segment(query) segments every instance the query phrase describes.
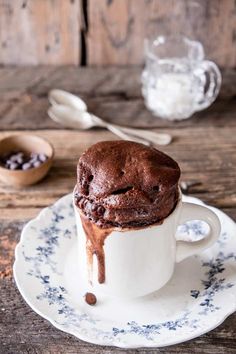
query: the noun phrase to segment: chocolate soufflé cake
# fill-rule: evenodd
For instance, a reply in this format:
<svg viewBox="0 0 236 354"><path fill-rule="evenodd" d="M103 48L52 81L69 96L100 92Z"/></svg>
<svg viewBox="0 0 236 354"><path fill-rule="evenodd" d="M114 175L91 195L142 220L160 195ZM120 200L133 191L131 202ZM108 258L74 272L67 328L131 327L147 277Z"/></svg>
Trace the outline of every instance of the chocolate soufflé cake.
<svg viewBox="0 0 236 354"><path fill-rule="evenodd" d="M75 202L83 216L97 226L103 229L116 227L121 228L132 228L143 227L157 223L161 223L174 209L177 203L179 195L178 187L178 183L180 176L180 169L177 163L171 158L165 154L155 149L138 143L127 141L104 141L91 146L88 150L84 152L79 161L77 169L77 189L75 193Z"/></svg>

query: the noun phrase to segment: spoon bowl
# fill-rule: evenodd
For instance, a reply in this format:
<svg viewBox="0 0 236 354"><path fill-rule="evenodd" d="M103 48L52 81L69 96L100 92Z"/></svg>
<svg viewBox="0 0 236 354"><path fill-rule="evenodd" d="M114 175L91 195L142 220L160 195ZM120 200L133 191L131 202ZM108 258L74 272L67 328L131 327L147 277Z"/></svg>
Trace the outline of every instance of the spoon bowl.
<svg viewBox="0 0 236 354"><path fill-rule="evenodd" d="M74 108L77 110L85 112L87 111L87 106L85 102L77 96L70 93L66 91L62 90L54 89L49 92L49 102L53 105L62 105Z"/></svg>
<svg viewBox="0 0 236 354"><path fill-rule="evenodd" d="M146 145L166 145L170 143L172 139L170 135L168 134L152 132L142 129L129 128L106 122L102 119L91 114L87 111L87 106L84 101L77 96L62 90L51 90L49 94L49 100L52 105L48 111L48 115L56 122L66 127L74 129L86 130L96 126L106 128L116 135L125 140L130 140L145 144Z"/></svg>
<svg viewBox="0 0 236 354"><path fill-rule="evenodd" d="M95 126L96 124L94 123L92 118L90 114L86 111L82 111L76 110L76 109L69 106L55 104L49 108L48 113L51 119L60 124L66 127L76 129L86 130L91 128Z"/></svg>

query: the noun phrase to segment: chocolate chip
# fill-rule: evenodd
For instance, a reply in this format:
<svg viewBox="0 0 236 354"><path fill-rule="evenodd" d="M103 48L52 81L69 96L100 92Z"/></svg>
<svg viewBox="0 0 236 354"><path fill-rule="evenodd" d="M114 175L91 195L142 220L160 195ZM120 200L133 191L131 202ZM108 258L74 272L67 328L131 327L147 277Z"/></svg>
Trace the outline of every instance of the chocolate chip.
<svg viewBox="0 0 236 354"><path fill-rule="evenodd" d="M18 169L27 170L34 167L36 168L40 166L43 162L44 162L49 158L43 153L37 153L33 152L29 155L23 152L19 151L14 151L10 153L1 157L0 158L0 162L4 167L9 169L14 170Z"/></svg>
<svg viewBox="0 0 236 354"><path fill-rule="evenodd" d="M97 210L97 214L101 216L104 214L105 210L106 209L102 206L98 206Z"/></svg>
<svg viewBox="0 0 236 354"><path fill-rule="evenodd" d="M158 185L157 185L153 187L153 190L157 192L159 192L160 189Z"/></svg>
<svg viewBox="0 0 236 354"><path fill-rule="evenodd" d="M35 158L36 157L37 159L38 154L34 152L33 151L30 155L31 158Z"/></svg>
<svg viewBox="0 0 236 354"><path fill-rule="evenodd" d="M9 169L11 170L15 170L20 166L15 162L11 162L11 164L9 164Z"/></svg>
<svg viewBox="0 0 236 354"><path fill-rule="evenodd" d="M33 167L37 168L38 167L42 164L41 163L40 161L37 161L33 162Z"/></svg>
<svg viewBox="0 0 236 354"><path fill-rule="evenodd" d="M30 163L28 161L26 164L25 162L22 166L22 170L27 170L31 168L32 167Z"/></svg>
<svg viewBox="0 0 236 354"><path fill-rule="evenodd" d="M45 162L46 161L48 157L44 154L40 154L39 153L38 158L41 162Z"/></svg>
<svg viewBox="0 0 236 354"><path fill-rule="evenodd" d="M32 157L34 158L30 158L29 161L29 162L33 163L37 161L38 161L37 157Z"/></svg>
<svg viewBox="0 0 236 354"><path fill-rule="evenodd" d="M89 175L88 180L90 182L93 180L94 176L93 175Z"/></svg>
<svg viewBox="0 0 236 354"><path fill-rule="evenodd" d="M21 165L21 163L22 165L24 161L23 158L24 157L18 156L16 160L17 163Z"/></svg>
<svg viewBox="0 0 236 354"><path fill-rule="evenodd" d="M93 293L87 292L85 295L85 300L87 303L87 304L91 305L95 305L97 301L97 299L95 295Z"/></svg>
<svg viewBox="0 0 236 354"><path fill-rule="evenodd" d="M18 156L19 155L15 154L10 157L10 161L15 162L17 161L18 157Z"/></svg>

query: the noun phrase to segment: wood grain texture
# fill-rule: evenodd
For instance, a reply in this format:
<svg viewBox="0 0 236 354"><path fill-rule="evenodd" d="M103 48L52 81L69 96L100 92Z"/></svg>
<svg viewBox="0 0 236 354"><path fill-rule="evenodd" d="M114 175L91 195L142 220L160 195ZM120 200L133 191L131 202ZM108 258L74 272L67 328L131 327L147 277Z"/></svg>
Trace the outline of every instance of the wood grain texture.
<svg viewBox="0 0 236 354"><path fill-rule="evenodd" d="M13 64L17 65L42 64L73 64L78 65L80 60L80 29L81 23L80 0L21 0L0 0L0 64Z"/></svg>
<svg viewBox="0 0 236 354"><path fill-rule="evenodd" d="M83 96L96 114L106 115L107 119L118 121L125 121L131 124L153 122L153 118L142 104L139 79L140 68L111 68L107 69L81 68L69 67L55 68L45 67L20 69L16 68L0 68L0 139L11 134L19 134L19 131L29 134L33 132L49 140L55 146L55 157L53 165L47 177L34 186L19 189L5 186L0 181L0 354L23 354L27 353L58 354L87 354L92 352L102 354L133 354L166 353L173 354L235 354L236 340L235 342L236 314L232 315L218 328L194 340L167 348L127 350L116 348L95 346L79 340L54 328L50 323L34 313L24 301L16 288L12 275L12 267L14 260L14 248L18 241L24 224L30 219L38 214L41 209L53 203L62 196L72 191L76 181L76 166L78 158L87 147L98 141L117 138L109 132L97 129L82 132L63 129L48 119L46 114L48 89L57 87L69 90ZM236 192L235 188L236 174L236 126L235 111L236 105L235 72L227 71L224 76L224 83L219 100L209 109L188 120L176 124L154 119L159 131L167 132L173 135L173 143L161 149L178 160L182 170L182 181L196 181L200 183L189 188L189 194L200 198L204 201L221 209L236 220Z"/></svg>
<svg viewBox="0 0 236 354"><path fill-rule="evenodd" d="M143 41L145 37L163 34L166 35L180 33L201 41L204 45L207 57L215 61L221 66L227 68L232 68L236 66L236 6L234 0L197 0L193 1L183 0L138 0L91 0L87 1L77 0L0 0L0 64L32 65L41 64L69 64L80 65L82 56L86 62L86 50L88 55L87 60L87 65L116 65L141 64L143 60ZM86 26L84 20L87 16L88 20ZM80 40L84 35L83 46Z"/></svg>
<svg viewBox="0 0 236 354"><path fill-rule="evenodd" d="M227 121L227 126L235 126L236 120L235 102L236 98L236 71L232 70L223 71L223 82L219 97L216 102L209 109L197 113L190 119L173 123L155 117L145 108L141 94L141 86L140 81L141 67L133 67L118 68L112 67L95 69L90 67L84 68L77 68L70 66L62 67L40 67L36 70L32 68L17 69L0 68L0 130L8 129L46 129L62 129L59 125L53 122L47 115L47 110L49 106L47 97L49 89L58 88L64 89L81 96L87 104L89 111L111 122L129 126L140 127L177 128L181 129L185 127L214 125L220 127L224 126Z"/></svg>
<svg viewBox="0 0 236 354"><path fill-rule="evenodd" d="M172 134L175 138L172 144L161 149L178 161L182 170L182 180L189 180L193 179L199 181L200 185L195 186L191 188L191 194L200 197L205 201L217 207L236 208L236 193L235 189L236 167L236 148L235 138L232 134L232 127L228 128L212 128L207 129L198 127L191 131L187 128L183 130L165 129L165 131ZM116 137L110 133L105 131L96 131L80 132L61 130L36 131L34 133L47 139L54 145L55 151L55 158L53 166L48 176L42 181L35 186L18 189L6 186L0 182L0 208L5 210L4 216L8 219L16 207L18 209L22 208L21 215L25 220L27 218L28 207L41 208L50 204L63 195L72 191L76 181L76 164L82 152L92 144L98 141L116 139ZM0 138L7 136L9 134L18 134L18 132L4 132L0 134ZM7 213L7 208L9 211L9 216ZM194 153L198 150L198 154ZM25 134L30 133L26 131ZM24 217L24 210L26 208Z"/></svg>
<svg viewBox="0 0 236 354"><path fill-rule="evenodd" d="M87 38L88 54L88 64L100 66L110 64L116 65L139 64L143 63L143 46L144 38L160 35L183 34L191 38L199 40L202 42L206 50L207 57L213 60L219 65L223 67L236 67L236 5L234 0L199 0L195 1L181 0L176 1L172 0L139 0L138 2L135 0L102 0L98 2L95 0L89 0L88 7L89 29Z"/></svg>

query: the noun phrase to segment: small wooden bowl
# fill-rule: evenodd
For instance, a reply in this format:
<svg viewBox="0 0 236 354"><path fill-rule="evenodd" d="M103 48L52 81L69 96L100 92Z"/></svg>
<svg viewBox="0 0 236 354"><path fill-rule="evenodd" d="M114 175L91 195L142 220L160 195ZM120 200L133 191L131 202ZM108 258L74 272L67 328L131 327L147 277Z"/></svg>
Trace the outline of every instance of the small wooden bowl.
<svg viewBox="0 0 236 354"><path fill-rule="evenodd" d="M13 135L5 138L0 141L0 156L3 156L9 153L16 151L21 151L25 153L30 154L31 152L40 153L47 155L48 159L44 162L38 167L31 168L27 170L10 170L1 166L0 167L0 178L4 183L8 185L19 186L24 186L31 185L36 183L44 177L48 172L52 164L54 154L54 150L51 144L42 138L34 135L29 135L24 134L20 135Z"/></svg>

